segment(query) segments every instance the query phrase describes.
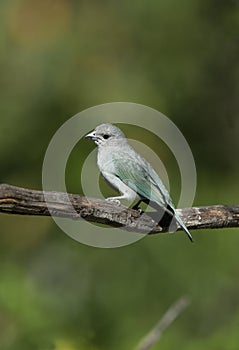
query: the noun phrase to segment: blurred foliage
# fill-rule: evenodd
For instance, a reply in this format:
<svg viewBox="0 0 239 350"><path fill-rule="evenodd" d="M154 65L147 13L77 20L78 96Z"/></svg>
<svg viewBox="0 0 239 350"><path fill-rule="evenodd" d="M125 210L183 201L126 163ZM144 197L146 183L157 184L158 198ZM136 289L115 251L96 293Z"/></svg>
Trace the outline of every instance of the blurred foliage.
<svg viewBox="0 0 239 350"><path fill-rule="evenodd" d="M1 117L0 142L1 182L41 189L41 167L47 146L56 130L71 116L88 107L112 101L129 101L148 105L159 110L172 119L184 134L192 149L197 165L198 187L195 201L197 205L238 203L239 141L238 96L239 88L239 0L186 0L179 2L175 0L119 2L111 0L95 1L58 0L35 2L28 0L2 0L0 6L0 66L1 78L0 113ZM191 245L182 234L149 237L125 248L110 250L87 247L72 240L57 228L50 218L36 218L1 215L0 276L0 348L7 350L68 350L131 349L160 317L170 304L183 294L191 296L192 304L169 329L160 342L161 349L176 349L179 343L186 349L238 349L239 301L238 229L194 232L196 243ZM79 167L94 145L82 139L72 153L67 172L69 189L80 193ZM162 158L173 174L178 171L167 149L162 145ZM147 138L154 151L158 149L158 140ZM128 133L137 140L139 131L128 127ZM179 174L172 177L177 188ZM83 158L78 162L80 152Z"/></svg>

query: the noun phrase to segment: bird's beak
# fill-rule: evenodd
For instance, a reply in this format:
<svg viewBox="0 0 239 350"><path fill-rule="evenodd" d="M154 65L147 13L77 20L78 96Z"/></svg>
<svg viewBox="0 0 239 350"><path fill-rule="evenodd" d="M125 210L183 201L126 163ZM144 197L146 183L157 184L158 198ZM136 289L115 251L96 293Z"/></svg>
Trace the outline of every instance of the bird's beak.
<svg viewBox="0 0 239 350"><path fill-rule="evenodd" d="M86 135L85 138L87 138L93 140L93 141L97 141L98 138L95 136L95 132L93 130L92 132Z"/></svg>

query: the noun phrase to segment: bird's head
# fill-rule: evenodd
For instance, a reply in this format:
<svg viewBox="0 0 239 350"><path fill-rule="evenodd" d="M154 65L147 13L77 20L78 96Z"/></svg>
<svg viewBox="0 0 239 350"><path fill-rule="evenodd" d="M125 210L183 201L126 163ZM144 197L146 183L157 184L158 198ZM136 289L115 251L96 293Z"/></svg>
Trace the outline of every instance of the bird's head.
<svg viewBox="0 0 239 350"><path fill-rule="evenodd" d="M124 133L117 127L109 123L105 124L102 124L98 126L90 133L85 136L85 137L90 139L94 141L98 147L99 146L111 145L115 144L121 140L126 140Z"/></svg>

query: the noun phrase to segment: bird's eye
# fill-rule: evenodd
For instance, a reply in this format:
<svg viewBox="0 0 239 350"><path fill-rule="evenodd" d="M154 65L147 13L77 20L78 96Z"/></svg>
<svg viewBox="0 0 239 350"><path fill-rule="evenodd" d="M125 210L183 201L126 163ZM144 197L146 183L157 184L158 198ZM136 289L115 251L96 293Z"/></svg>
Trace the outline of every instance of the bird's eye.
<svg viewBox="0 0 239 350"><path fill-rule="evenodd" d="M110 136L111 135L105 134L103 136L104 139L108 139Z"/></svg>

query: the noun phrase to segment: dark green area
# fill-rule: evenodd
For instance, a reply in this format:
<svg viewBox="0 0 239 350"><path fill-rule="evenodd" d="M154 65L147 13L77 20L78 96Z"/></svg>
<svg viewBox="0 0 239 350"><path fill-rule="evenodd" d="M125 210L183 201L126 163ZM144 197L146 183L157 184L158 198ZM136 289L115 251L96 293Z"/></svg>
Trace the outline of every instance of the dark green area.
<svg viewBox="0 0 239 350"><path fill-rule="evenodd" d="M19 186L40 189L42 164L47 147L56 130L72 116L88 107L108 102L119 101L135 102L155 108L171 118L183 133L193 152L197 168L198 184L194 205L235 204L239 202L238 174L239 134L238 104L239 80L239 5L237 0L133 1L94 1L60 0L56 1L4 0L0 6L0 90L0 147L1 181ZM175 300L186 293L191 299L191 305L169 329L153 349L177 349L179 345L186 350L209 349L237 350L239 342L239 234L238 229L204 230L192 233L196 242L191 244L183 233L149 237L127 247L109 250L89 247L74 241L62 232L50 218L25 217L0 215L1 246L0 250L0 348L6 350L119 350L132 349ZM134 128L124 126L124 130L131 139L146 138L146 144L159 154L169 172L173 198L178 198L180 191L180 176L176 161L166 146L154 136ZM69 159L66 171L68 190L81 194L80 172L82 163L95 146L83 138L75 147ZM112 192L100 179L100 187L106 196Z"/></svg>

